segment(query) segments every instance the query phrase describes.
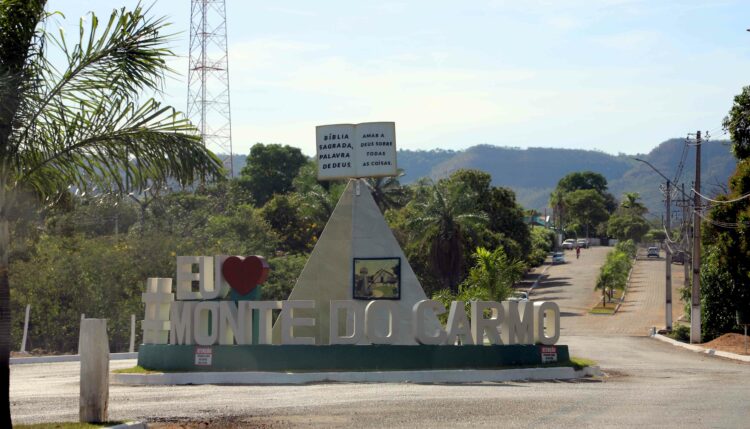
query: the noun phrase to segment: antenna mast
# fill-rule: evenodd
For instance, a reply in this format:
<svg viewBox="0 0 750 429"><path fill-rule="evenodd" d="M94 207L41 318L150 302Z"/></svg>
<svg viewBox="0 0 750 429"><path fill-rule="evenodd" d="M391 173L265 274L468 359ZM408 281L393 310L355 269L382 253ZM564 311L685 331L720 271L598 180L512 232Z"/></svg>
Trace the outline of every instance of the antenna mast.
<svg viewBox="0 0 750 429"><path fill-rule="evenodd" d="M187 116L199 130L203 144L219 156L222 160L231 177L233 177L233 157L231 131L230 96L229 85L225 0L191 0L191 15L187 105Z"/></svg>

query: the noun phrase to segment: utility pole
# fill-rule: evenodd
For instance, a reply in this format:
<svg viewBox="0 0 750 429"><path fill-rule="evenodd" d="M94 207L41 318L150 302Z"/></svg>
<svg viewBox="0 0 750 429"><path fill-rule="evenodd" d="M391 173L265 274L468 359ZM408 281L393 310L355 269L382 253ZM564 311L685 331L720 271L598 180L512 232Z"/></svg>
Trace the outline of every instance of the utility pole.
<svg viewBox="0 0 750 429"><path fill-rule="evenodd" d="M701 187L701 132L697 130L696 139L696 158L694 206L693 224L693 261L692 266L693 270L691 298L691 320L690 343L700 343L702 338L701 331L700 275L700 258L701 234L700 221L701 202L699 194Z"/></svg>
<svg viewBox="0 0 750 429"><path fill-rule="evenodd" d="M666 245L666 277L665 286L666 290L665 297L665 329L670 330L672 329L672 293L671 270L671 250L669 244L669 232L671 228L671 192L672 192L670 179L667 177L655 167L647 161L637 158L632 158L647 165L655 172L661 176L666 180L666 221L663 221L667 234L665 241Z"/></svg>
<svg viewBox="0 0 750 429"><path fill-rule="evenodd" d="M666 323L665 328L668 332L672 330L672 287L671 270L672 254L669 242L669 235L671 232L671 184L669 180L666 181L666 215L665 228L667 233L666 238L666 255L665 259L666 263L666 277L665 281L666 293L666 306L665 311Z"/></svg>
<svg viewBox="0 0 750 429"><path fill-rule="evenodd" d="M690 237L690 230L689 207L690 202L686 197L685 191L683 182L682 187L682 198L683 218L682 218L684 227L683 236L684 237L683 256L684 282L683 287L687 290L690 286L690 267L692 266L691 261L688 260L687 256L687 252L690 243L687 238Z"/></svg>

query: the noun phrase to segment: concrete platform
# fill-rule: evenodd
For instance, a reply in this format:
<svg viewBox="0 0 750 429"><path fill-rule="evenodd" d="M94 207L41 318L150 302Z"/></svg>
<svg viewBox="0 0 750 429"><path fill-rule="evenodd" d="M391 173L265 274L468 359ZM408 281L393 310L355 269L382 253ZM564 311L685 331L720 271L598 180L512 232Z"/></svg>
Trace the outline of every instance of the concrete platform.
<svg viewBox="0 0 750 429"><path fill-rule="evenodd" d="M568 380L602 375L599 367L594 366L576 370L570 367L525 368L497 370L442 370L396 371L344 372L318 372L296 373L272 372L205 372L138 374L111 374L110 379L112 383L130 385L199 385L210 384L243 385L289 385L328 382L359 383L471 383L534 380Z"/></svg>

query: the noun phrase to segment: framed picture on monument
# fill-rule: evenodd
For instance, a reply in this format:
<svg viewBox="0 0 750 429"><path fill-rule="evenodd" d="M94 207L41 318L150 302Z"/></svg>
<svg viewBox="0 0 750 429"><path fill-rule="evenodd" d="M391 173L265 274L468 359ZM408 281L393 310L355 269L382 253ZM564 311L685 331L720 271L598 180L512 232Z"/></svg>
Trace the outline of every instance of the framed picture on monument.
<svg viewBox="0 0 750 429"><path fill-rule="evenodd" d="M391 258L353 258L353 299L372 300L385 299L396 300L400 300L401 282L401 260L398 256Z"/></svg>

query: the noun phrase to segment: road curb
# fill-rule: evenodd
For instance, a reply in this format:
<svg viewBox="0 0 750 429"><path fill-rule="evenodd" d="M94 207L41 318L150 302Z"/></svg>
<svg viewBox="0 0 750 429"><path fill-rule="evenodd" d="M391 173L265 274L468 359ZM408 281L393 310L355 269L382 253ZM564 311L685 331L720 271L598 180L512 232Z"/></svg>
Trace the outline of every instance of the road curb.
<svg viewBox="0 0 750 429"><path fill-rule="evenodd" d="M447 370L340 372L291 373L275 372L204 372L182 373L128 374L113 373L109 376L112 383L131 385L192 385L215 384L244 385L296 385L325 382L362 383L467 383L490 382L559 380L569 380L602 375L598 365L577 370L571 367L528 368L500 370Z"/></svg>
<svg viewBox="0 0 750 429"><path fill-rule="evenodd" d="M539 283L542 277L548 270L552 265L551 263L550 265L546 265L544 269L540 272L537 278L532 285L528 288L527 292L527 296L530 296L532 291Z"/></svg>
<svg viewBox="0 0 750 429"><path fill-rule="evenodd" d="M32 357L20 357L10 358L10 364L28 364L47 363L70 362L75 362L80 361L80 355L74 355L40 356ZM137 359L139 353L135 352L136 353L110 353L110 360L116 360Z"/></svg>
<svg viewBox="0 0 750 429"><path fill-rule="evenodd" d="M637 262L637 257L633 258L633 262L628 274L628 278L627 278L625 290L623 291L623 295L621 296L620 301L616 307L612 315L617 314L617 313L620 307L625 300L626 295L628 289L630 285L631 276Z"/></svg>
<svg viewBox="0 0 750 429"><path fill-rule="evenodd" d="M148 427L147 423L143 422L136 421L132 422L128 422L120 424L113 426L107 427L107 429L147 429Z"/></svg>
<svg viewBox="0 0 750 429"><path fill-rule="evenodd" d="M750 363L750 356L746 356L728 352L707 348L697 345L684 343L670 338L657 333L650 336L657 340L671 344L675 346L681 347L694 352L705 354L711 356L718 356L724 358Z"/></svg>

